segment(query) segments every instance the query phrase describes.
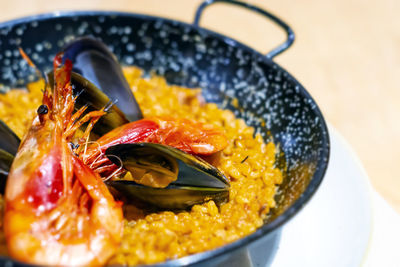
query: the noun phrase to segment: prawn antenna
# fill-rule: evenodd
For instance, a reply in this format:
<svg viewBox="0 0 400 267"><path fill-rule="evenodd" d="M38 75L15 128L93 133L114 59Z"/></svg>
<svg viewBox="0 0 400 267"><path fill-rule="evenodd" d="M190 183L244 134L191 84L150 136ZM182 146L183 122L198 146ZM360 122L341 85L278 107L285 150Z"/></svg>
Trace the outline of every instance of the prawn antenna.
<svg viewBox="0 0 400 267"><path fill-rule="evenodd" d="M117 159L120 163L119 168L117 169L107 177L105 178L103 178L103 182L105 182L116 175L117 174L119 174L123 168L122 165L123 167L123 163L121 159L121 158L117 157L119 156L113 155L107 155L107 157L113 157Z"/></svg>
<svg viewBox="0 0 400 267"><path fill-rule="evenodd" d="M22 57L28 64L31 67L35 70L37 76L41 78L45 81L45 85L44 88L47 88L48 83L49 85L48 77L44 72L39 69L25 52L22 47L18 47L20 53Z"/></svg>
<svg viewBox="0 0 400 267"><path fill-rule="evenodd" d="M101 153L100 144L98 142L94 141L90 141L87 139L80 148L81 150L83 147L83 152L82 159L85 163L87 157L88 157L86 153L87 151L88 144L96 144L97 146L97 151L100 155ZM96 159L97 161L97 158Z"/></svg>
<svg viewBox="0 0 400 267"><path fill-rule="evenodd" d="M116 100L110 100L105 106L103 110L104 110L104 112L108 113L111 108L118 102L118 99L114 99Z"/></svg>
<svg viewBox="0 0 400 267"><path fill-rule="evenodd" d="M75 95L74 99L76 102L76 100L84 91L85 90L81 90ZM85 104L85 106L88 106L88 104Z"/></svg>

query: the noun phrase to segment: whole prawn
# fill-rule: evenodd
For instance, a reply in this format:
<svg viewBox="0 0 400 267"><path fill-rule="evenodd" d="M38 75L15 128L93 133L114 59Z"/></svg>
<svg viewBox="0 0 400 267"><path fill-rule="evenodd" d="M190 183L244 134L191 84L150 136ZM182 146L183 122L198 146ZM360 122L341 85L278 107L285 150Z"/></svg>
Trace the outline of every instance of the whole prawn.
<svg viewBox="0 0 400 267"><path fill-rule="evenodd" d="M105 112L106 110L94 111L82 116L84 108L74 113L74 99L70 82L71 63L67 60L62 67L60 54L54 60L55 87L53 94L47 87L44 92L43 105L39 107L36 117L21 144L10 171L7 182L5 196L6 203L4 221L4 228L9 254L14 258L20 261L42 265L101 265L106 263L110 256L114 253L120 242L122 233L123 219L121 203L115 201L98 174L92 171L74 152L74 148L70 143L75 134L75 130L86 122L90 122L82 138L89 136L92 126Z"/></svg>
<svg viewBox="0 0 400 267"><path fill-rule="evenodd" d="M227 139L223 131L214 127L214 126L192 121L187 119L167 117L151 117L123 125L113 130L101 137L90 145L86 150L86 146L81 146L81 157L85 163L102 176L110 178L119 174L122 169L112 163L105 155L106 149L114 145L132 143L145 142L162 144L174 147L188 153L196 155L210 155L224 149L227 145Z"/></svg>

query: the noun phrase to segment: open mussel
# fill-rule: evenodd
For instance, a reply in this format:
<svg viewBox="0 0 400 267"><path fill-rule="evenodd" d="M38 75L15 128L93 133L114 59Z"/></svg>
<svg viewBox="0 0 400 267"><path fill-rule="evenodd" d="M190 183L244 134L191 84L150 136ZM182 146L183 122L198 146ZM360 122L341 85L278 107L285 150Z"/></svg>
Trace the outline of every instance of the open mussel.
<svg viewBox="0 0 400 267"><path fill-rule="evenodd" d="M135 121L144 118L128 83L125 78L120 65L115 56L107 47L105 44L98 40L88 37L77 38L66 46L63 51L64 53L63 59L70 59L73 65L73 71L79 74L92 83L108 96L112 101L116 101L115 105L123 112L129 121Z"/></svg>
<svg viewBox="0 0 400 267"><path fill-rule="evenodd" d="M20 139L18 137L4 122L0 120L0 193L2 194L4 193L7 177L13 161L18 149L20 143Z"/></svg>
<svg viewBox="0 0 400 267"><path fill-rule="evenodd" d="M100 136L115 128L131 121L135 121L143 118L142 113L130 88L130 87L123 74L122 69L113 53L109 50L105 44L98 40L88 37L83 37L77 39L66 45L63 51L63 60L71 60L73 67L73 71L71 74L71 82L74 96L80 95L76 101L75 108L78 109L84 106L88 106L87 111L99 110L107 105L111 106L108 110L107 115L103 116L95 126L93 132ZM54 80L53 74L51 71L48 75L49 84L53 86Z"/></svg>
<svg viewBox="0 0 400 267"><path fill-rule="evenodd" d="M75 103L75 109L77 110L84 106L88 107L86 112L103 109L101 108L108 106L107 114L102 117L96 124L94 127L93 132L100 136L120 126L129 122L129 121L125 115L117 106L113 105L109 97L104 93L96 86L92 83L80 75L72 71L71 76L71 85L73 89L73 95L78 97ZM54 81L54 74L51 72L47 74L50 85L53 85Z"/></svg>
<svg viewBox="0 0 400 267"><path fill-rule="evenodd" d="M184 209L194 205L202 203L208 200L213 200L218 204L226 202L229 196L229 182L225 176L216 168L202 159L186 153L172 147L151 143L138 143L134 144L123 144L110 147L106 151L106 155L114 164L121 165L130 173L134 180L118 179L111 180L106 183L113 187L120 193L129 198L137 199L163 209Z"/></svg>

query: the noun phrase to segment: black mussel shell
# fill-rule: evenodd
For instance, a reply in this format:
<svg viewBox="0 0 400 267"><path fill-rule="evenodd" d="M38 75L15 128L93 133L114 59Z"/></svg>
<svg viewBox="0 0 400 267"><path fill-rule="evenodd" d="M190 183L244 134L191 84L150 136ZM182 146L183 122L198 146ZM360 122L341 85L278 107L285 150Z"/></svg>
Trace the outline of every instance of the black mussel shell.
<svg viewBox="0 0 400 267"><path fill-rule="evenodd" d="M14 160L14 156L6 151L1 149L0 150L0 194L4 194L6 185L7 178L13 161Z"/></svg>
<svg viewBox="0 0 400 267"><path fill-rule="evenodd" d="M0 194L4 194L8 174L15 156L18 150L20 144L20 140L16 134L2 121L0 119Z"/></svg>
<svg viewBox="0 0 400 267"><path fill-rule="evenodd" d="M102 91L113 101L117 101L116 105L125 115L130 121L135 121L143 118L141 111L131 90L129 85L124 76L120 65L115 56L108 48L105 44L98 40L88 37L84 37L76 39L64 47L64 60L67 59L71 60L73 64L73 71L78 73L98 87Z"/></svg>
<svg viewBox="0 0 400 267"><path fill-rule="evenodd" d="M194 205L203 203L212 199L217 205L227 202L229 198L229 192L228 188L223 189L221 188L199 187L191 186L183 186L171 184L165 188L154 188L138 184L132 181L124 180L115 180L106 182L107 185L112 187L127 198L130 199L137 199L144 202L161 209L169 209L173 210L180 209L186 209Z"/></svg>
<svg viewBox="0 0 400 267"><path fill-rule="evenodd" d="M171 209L183 209L209 200L213 200L218 204L227 201L229 197L229 182L225 176L216 168L202 159L168 146L159 144L147 143L138 143L134 144L122 144L110 147L106 150L106 154L112 162L118 165L122 162L123 166L126 170L131 171L133 176L138 169L151 172L156 171L158 174L163 173L169 177L177 174L177 179L164 188L155 188L139 184L133 181L125 180L112 180L107 182L108 185L113 187L120 193L129 198L139 199L150 204L160 208ZM176 166L178 166L178 172L176 172Z"/></svg>
<svg viewBox="0 0 400 267"><path fill-rule="evenodd" d="M85 105L88 106L86 113L95 110L99 110L111 104L111 100L100 90L92 83L77 73L71 72L71 85L73 89L73 95L79 97L76 99L75 108L77 110ZM112 105L108 110L107 114L102 117L95 125L93 129L93 132L100 136L120 126L129 122L122 111L116 106ZM54 82L54 74L51 72L47 74L50 85L53 86Z"/></svg>
<svg viewBox="0 0 400 267"><path fill-rule="evenodd" d="M1 120L0 121L0 149L5 151L11 154L12 155L16 155L17 152L19 147L20 141L19 137Z"/></svg>

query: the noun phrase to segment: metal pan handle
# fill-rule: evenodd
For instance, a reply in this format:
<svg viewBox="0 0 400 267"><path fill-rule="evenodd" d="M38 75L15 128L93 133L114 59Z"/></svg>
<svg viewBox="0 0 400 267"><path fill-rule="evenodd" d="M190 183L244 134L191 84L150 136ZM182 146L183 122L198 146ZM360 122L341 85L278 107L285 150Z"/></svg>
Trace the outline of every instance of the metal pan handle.
<svg viewBox="0 0 400 267"><path fill-rule="evenodd" d="M268 53L265 56L271 59L288 49L293 43L295 39L295 35L293 31L290 26L274 15L269 12L258 7L250 4L234 0L206 0L199 6L196 12L195 17L193 24L198 27L199 25L200 18L205 8L210 5L218 2L222 2L237 5L253 11L262 15L268 18L284 29L287 35L286 41L278 46Z"/></svg>

